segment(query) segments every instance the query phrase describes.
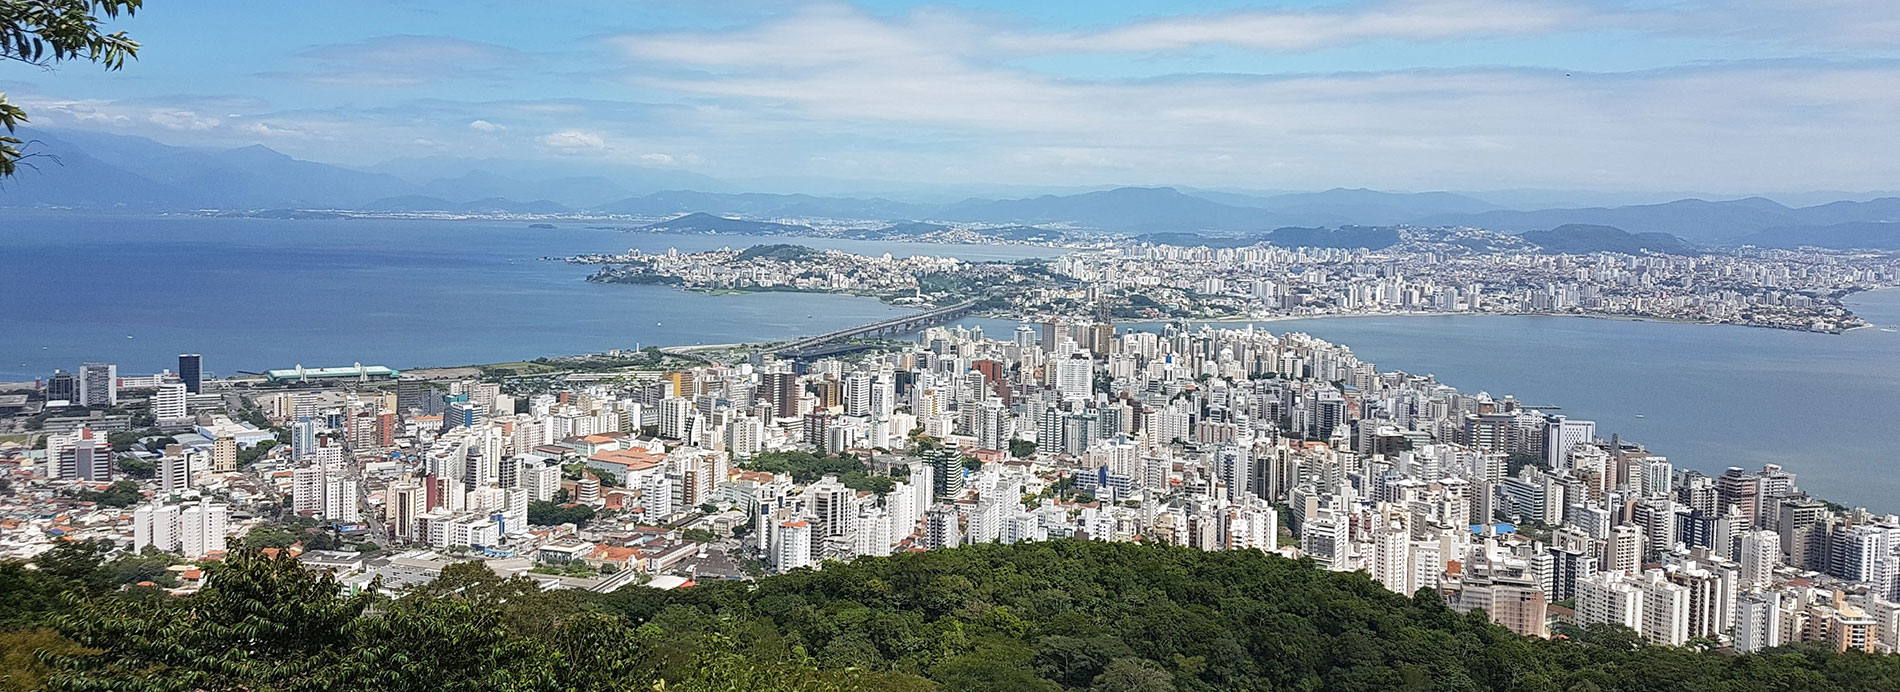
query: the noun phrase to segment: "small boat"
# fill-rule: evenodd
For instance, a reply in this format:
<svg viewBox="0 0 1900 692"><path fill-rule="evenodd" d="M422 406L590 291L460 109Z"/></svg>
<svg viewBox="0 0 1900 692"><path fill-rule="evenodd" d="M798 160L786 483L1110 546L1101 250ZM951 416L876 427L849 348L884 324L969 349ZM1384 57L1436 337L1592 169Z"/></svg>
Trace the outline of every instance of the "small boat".
<svg viewBox="0 0 1900 692"><path fill-rule="evenodd" d="M1900 330L1892 327L1888 327L1886 328L1880 328L1879 331L1884 332L1892 333Z"/></svg>
<svg viewBox="0 0 1900 692"><path fill-rule="evenodd" d="M1641 419L1641 418L1645 418L1645 414L1635 414L1635 417Z"/></svg>

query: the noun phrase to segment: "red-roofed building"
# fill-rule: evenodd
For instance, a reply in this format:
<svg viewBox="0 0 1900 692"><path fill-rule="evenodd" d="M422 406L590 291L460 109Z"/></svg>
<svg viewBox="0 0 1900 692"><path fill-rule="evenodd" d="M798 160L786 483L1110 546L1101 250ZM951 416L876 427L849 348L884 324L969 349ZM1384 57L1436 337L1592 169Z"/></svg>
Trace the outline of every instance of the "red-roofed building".
<svg viewBox="0 0 1900 692"><path fill-rule="evenodd" d="M630 547L604 545L595 545L592 554L583 560L590 566L600 570L605 565L612 565L615 570L640 569L642 565L640 550Z"/></svg>
<svg viewBox="0 0 1900 692"><path fill-rule="evenodd" d="M612 475L620 485L628 487L637 487L656 471L665 457L640 449L600 451L587 457L586 464L589 468L598 469Z"/></svg>

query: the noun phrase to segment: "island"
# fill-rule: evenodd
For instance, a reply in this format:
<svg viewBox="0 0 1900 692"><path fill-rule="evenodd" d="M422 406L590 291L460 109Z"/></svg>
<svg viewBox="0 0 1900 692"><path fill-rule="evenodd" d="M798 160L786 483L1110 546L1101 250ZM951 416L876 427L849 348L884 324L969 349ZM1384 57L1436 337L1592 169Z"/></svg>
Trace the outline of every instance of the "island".
<svg viewBox="0 0 1900 692"><path fill-rule="evenodd" d="M1900 252L1822 249L1693 249L1663 234L1631 234L1601 226L1571 226L1520 236L1467 228L1279 229L1261 238L1228 238L1190 234L1123 238L1047 260L972 262L940 257L870 256L784 244L694 253L629 253L567 257L568 262L601 266L586 280L603 283L664 284L702 292L803 291L873 296L895 304L936 305L980 299L983 314L1016 319L1075 310L1101 296L1100 308L1116 319L1264 320L1365 315L1452 314L1560 315L1723 324L1830 333L1870 326L1842 302L1852 293L1900 285Z"/></svg>

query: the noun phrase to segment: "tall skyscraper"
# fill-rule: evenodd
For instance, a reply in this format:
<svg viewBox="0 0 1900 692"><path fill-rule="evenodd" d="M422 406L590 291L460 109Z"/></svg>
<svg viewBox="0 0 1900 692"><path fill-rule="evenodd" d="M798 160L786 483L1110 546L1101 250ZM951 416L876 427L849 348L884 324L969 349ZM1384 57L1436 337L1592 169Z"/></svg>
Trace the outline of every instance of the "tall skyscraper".
<svg viewBox="0 0 1900 692"><path fill-rule="evenodd" d="M139 507L133 511L134 551L141 551L147 547L154 547L160 550L179 553L188 558L197 558L226 550L226 534L228 529L229 509L222 505L206 502L184 506L155 503Z"/></svg>
<svg viewBox="0 0 1900 692"><path fill-rule="evenodd" d="M1036 348L1039 339L1036 329L1027 325L1019 325L1014 332L1014 341L1019 348L1025 351Z"/></svg>
<svg viewBox="0 0 1900 692"><path fill-rule="evenodd" d="M874 377L870 387L870 414L873 418L888 419L895 411L895 404L896 400L895 385L891 378L885 375L879 375Z"/></svg>
<svg viewBox="0 0 1900 692"><path fill-rule="evenodd" d="M1726 514L1727 507L1732 506L1739 508L1741 514L1747 518L1749 529L1763 525L1758 512L1759 478L1738 467L1730 467L1715 479L1718 501L1718 514Z"/></svg>
<svg viewBox="0 0 1900 692"><path fill-rule="evenodd" d="M958 511L951 505L939 505L930 508L926 513L925 543L928 549L952 548L961 545Z"/></svg>
<svg viewBox="0 0 1900 692"><path fill-rule="evenodd" d="M1677 646L1684 644L1690 636L1690 594L1688 588L1667 580L1661 570L1648 570L1640 579L1642 623L1641 631L1645 639L1653 643Z"/></svg>
<svg viewBox="0 0 1900 692"><path fill-rule="evenodd" d="M814 525L814 536L818 538L851 535L852 521L858 514L856 492L840 483L835 476L826 476L807 488L806 494L812 498L811 512Z"/></svg>
<svg viewBox="0 0 1900 692"><path fill-rule="evenodd" d="M49 478L103 482L111 480L111 450L102 437L96 437L93 431L83 427L75 433L65 436L55 436L58 440L48 439Z"/></svg>
<svg viewBox="0 0 1900 692"><path fill-rule="evenodd" d="M1765 588L1771 584L1773 571L1781 562L1780 536L1776 532L1761 530L1744 532L1740 538L1740 549L1737 557L1740 565L1740 571L1737 587L1745 591L1753 591Z"/></svg>
<svg viewBox="0 0 1900 692"><path fill-rule="evenodd" d="M386 510L390 530L397 539L408 541L419 540L417 532L417 517L428 511L427 500L427 493L423 485L406 478L391 484L389 491L390 498Z"/></svg>
<svg viewBox="0 0 1900 692"><path fill-rule="evenodd" d="M165 450L158 463L157 473L161 486L161 491L168 494L183 492L191 487L197 475L204 470L204 453L181 445L173 445Z"/></svg>
<svg viewBox="0 0 1900 692"><path fill-rule="evenodd" d="M1064 399L1087 399L1093 391L1093 360L1082 354L1075 354L1058 362L1057 366L1055 387Z"/></svg>
<svg viewBox="0 0 1900 692"><path fill-rule="evenodd" d="M164 383L157 388L151 401L151 408L154 418L159 421L173 421L187 418L187 406L188 386L182 383Z"/></svg>
<svg viewBox="0 0 1900 692"><path fill-rule="evenodd" d="M178 542L178 524L179 506L154 503L138 507L133 512L133 552L142 552L147 546L166 551L176 550Z"/></svg>
<svg viewBox="0 0 1900 692"><path fill-rule="evenodd" d="M1610 534L1604 545L1604 552L1600 563L1605 572L1618 572L1628 574L1635 574L1640 570L1644 551L1643 539L1644 535L1640 527L1630 524L1623 524L1611 528Z"/></svg>
<svg viewBox="0 0 1900 692"><path fill-rule="evenodd" d="M178 359L178 376L190 394L201 394L202 374L202 356L198 354L179 354Z"/></svg>
<svg viewBox="0 0 1900 692"><path fill-rule="evenodd" d="M774 416L778 418L794 417L798 415L797 403L801 392L799 387L797 374L792 372L771 372L761 375L761 382L765 397L774 407Z"/></svg>
<svg viewBox="0 0 1900 692"><path fill-rule="evenodd" d="M1008 442L1013 432L1010 428L1010 419L1008 411L999 400L990 399L984 401L978 412L977 428L978 448L988 450L1004 450L1008 448Z"/></svg>
<svg viewBox="0 0 1900 692"><path fill-rule="evenodd" d="M1551 469L1568 468L1568 453L1577 444L1590 442L1595 436L1595 423L1591 421L1570 420L1561 415L1549 416L1545 421L1542 440L1546 466Z"/></svg>
<svg viewBox="0 0 1900 692"><path fill-rule="evenodd" d="M1737 653L1749 653L1782 645L1781 603L1782 594L1776 590L1744 595L1737 600L1733 647Z"/></svg>
<svg viewBox="0 0 1900 692"><path fill-rule="evenodd" d="M225 551L229 512L225 506L206 502L185 507L178 515L179 552L187 558L202 557L211 553Z"/></svg>
<svg viewBox="0 0 1900 692"><path fill-rule="evenodd" d="M660 402L659 431L660 436L672 439L684 439L692 433L691 423L694 411L691 400L679 397L667 397Z"/></svg>
<svg viewBox="0 0 1900 692"><path fill-rule="evenodd" d="M47 380L45 386L45 396L48 401L78 402L79 392L78 378L73 374L57 370Z"/></svg>
<svg viewBox="0 0 1900 692"><path fill-rule="evenodd" d="M872 415L872 377L868 373L860 372L855 372L846 376L844 380L844 398L845 412L846 416L862 417Z"/></svg>
<svg viewBox="0 0 1900 692"><path fill-rule="evenodd" d="M234 436L226 434L220 436L214 441L210 469L214 472L227 472L236 470L238 445Z"/></svg>
<svg viewBox="0 0 1900 692"><path fill-rule="evenodd" d="M420 382L411 380L397 382L397 413L407 418L411 409L420 410L427 408L426 395L424 388Z"/></svg>
<svg viewBox="0 0 1900 692"><path fill-rule="evenodd" d="M789 520L778 523L774 532L773 550L774 566L779 573L812 566L812 550L813 538L810 524L802 520Z"/></svg>
<svg viewBox="0 0 1900 692"><path fill-rule="evenodd" d="M962 493L964 486L964 469L960 454L955 449L941 448L924 452L922 456L926 464L931 467L932 483L937 497L954 498Z"/></svg>
<svg viewBox="0 0 1900 692"><path fill-rule="evenodd" d="M91 407L111 407L117 404L118 388L117 368L115 364L89 362L82 364L79 374L79 405Z"/></svg>
<svg viewBox="0 0 1900 692"><path fill-rule="evenodd" d="M300 418L291 424L291 446L294 459L306 459L314 456L319 445L317 433L319 428L318 422L309 418Z"/></svg>

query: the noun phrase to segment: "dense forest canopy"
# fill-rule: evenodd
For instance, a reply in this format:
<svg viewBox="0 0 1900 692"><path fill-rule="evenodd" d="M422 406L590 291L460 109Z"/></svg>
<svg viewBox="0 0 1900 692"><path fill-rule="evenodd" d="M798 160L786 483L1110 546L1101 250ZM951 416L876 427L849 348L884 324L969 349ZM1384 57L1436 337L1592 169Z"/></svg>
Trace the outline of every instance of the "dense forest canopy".
<svg viewBox="0 0 1900 692"><path fill-rule="evenodd" d="M1519 637L1475 614L1454 614L1429 592L1412 599L1387 592L1362 574L1325 572L1309 564L1250 552L1210 552L1136 544L1056 541L1035 544L985 545L861 560L747 582L719 582L669 592L631 586L609 594L539 590L529 579L501 579L477 563L456 564L436 581L399 598L340 595L336 583L289 558L243 553L211 567L204 589L174 598L150 588L116 589L90 575L107 563L98 551L61 548L29 567L0 564L1 689L100 690L886 690L1163 692L1169 690L1387 690L1662 691L1833 690L1900 691L1900 657L1799 648L1745 656L1643 645L1628 629L1591 628L1555 642Z"/></svg>

